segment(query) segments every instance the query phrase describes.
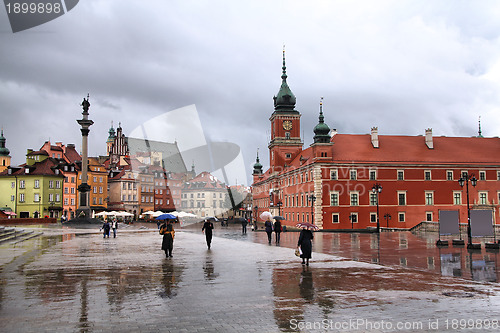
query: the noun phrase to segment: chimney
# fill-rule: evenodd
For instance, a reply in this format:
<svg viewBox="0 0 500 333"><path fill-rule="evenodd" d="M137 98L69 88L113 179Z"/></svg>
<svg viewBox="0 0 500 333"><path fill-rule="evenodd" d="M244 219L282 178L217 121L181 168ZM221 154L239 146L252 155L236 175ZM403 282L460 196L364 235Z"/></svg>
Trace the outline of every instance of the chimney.
<svg viewBox="0 0 500 333"><path fill-rule="evenodd" d="M372 127L371 130L371 142L374 148L379 148L378 130L378 127Z"/></svg>
<svg viewBox="0 0 500 333"><path fill-rule="evenodd" d="M433 143L432 128L429 128L425 130L425 142L427 146L429 149L433 149Z"/></svg>

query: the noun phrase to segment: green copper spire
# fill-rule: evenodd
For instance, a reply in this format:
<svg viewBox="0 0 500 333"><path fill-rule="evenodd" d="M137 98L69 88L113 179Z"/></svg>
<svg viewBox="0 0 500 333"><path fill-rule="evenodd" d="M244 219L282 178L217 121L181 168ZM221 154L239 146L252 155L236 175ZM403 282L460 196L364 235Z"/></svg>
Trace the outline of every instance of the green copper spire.
<svg viewBox="0 0 500 333"><path fill-rule="evenodd" d="M113 127L113 122L111 122L111 126L108 132L109 133L108 140L106 141L110 142L113 142L115 137L115 131Z"/></svg>
<svg viewBox="0 0 500 333"><path fill-rule="evenodd" d="M253 167L254 167L253 172L254 175L261 174L262 174L262 169L263 167L259 160L258 151L257 149L257 153L256 162Z"/></svg>
<svg viewBox="0 0 500 333"><path fill-rule="evenodd" d="M322 109L323 103L323 97L321 97L320 106L319 123L315 126L314 131L315 135L314 136L314 143L329 143L330 141L330 136L329 134L330 130L329 126L325 123L324 122L324 117Z"/></svg>
<svg viewBox="0 0 500 333"><path fill-rule="evenodd" d="M9 149L7 149L5 145L6 141L6 140L3 134L3 129L1 130L0 141L0 156L9 156L10 152Z"/></svg>
<svg viewBox="0 0 500 333"><path fill-rule="evenodd" d="M478 136L479 138L483 138L481 128L481 119L480 121L481 116L479 116L479 125Z"/></svg>
<svg viewBox="0 0 500 333"><path fill-rule="evenodd" d="M280 89L278 93L274 98L274 106L276 111L293 111L296 103L296 98L289 87L286 80L287 78L286 70L285 55L285 51L283 48L283 59L282 74L281 79L282 77L282 83Z"/></svg>

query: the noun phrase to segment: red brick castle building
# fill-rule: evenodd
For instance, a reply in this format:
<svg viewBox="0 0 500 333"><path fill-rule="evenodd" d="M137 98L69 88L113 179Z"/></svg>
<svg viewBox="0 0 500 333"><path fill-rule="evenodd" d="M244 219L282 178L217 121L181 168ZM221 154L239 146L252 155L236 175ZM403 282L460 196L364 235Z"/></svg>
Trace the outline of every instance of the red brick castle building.
<svg viewBox="0 0 500 333"><path fill-rule="evenodd" d="M278 94L274 98L274 111L271 116L271 139L269 145L270 167L265 173L258 157L253 170L253 195L254 209L257 213L268 210L285 218L284 224L293 225L299 222L312 222L322 229L364 229L377 226L377 216L381 227L400 228L410 228L423 221L438 221L440 210L460 210L460 223L467 223L467 194L458 181L464 174L477 178L477 187L469 186L470 209L492 209L495 224L500 215L500 138L484 138L479 131L478 137L433 137L431 129L427 129L424 136L379 135L377 127L372 128L370 135L336 134L325 122L321 102L318 123L313 130L314 140L310 147L304 149L300 134L300 112L295 110L296 98L287 84L285 58L283 53L282 83Z"/></svg>

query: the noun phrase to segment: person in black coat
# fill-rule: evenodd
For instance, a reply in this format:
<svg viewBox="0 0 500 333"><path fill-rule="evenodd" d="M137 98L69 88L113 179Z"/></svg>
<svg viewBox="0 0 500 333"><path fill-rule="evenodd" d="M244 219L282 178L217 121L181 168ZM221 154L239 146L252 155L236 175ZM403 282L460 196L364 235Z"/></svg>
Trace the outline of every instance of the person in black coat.
<svg viewBox="0 0 500 333"><path fill-rule="evenodd" d="M306 264L308 267L309 263L309 259L311 258L312 248L312 240L314 237L312 231L305 228L303 228L299 236L298 245L303 253L299 256L302 258L302 265Z"/></svg>
<svg viewBox="0 0 500 333"><path fill-rule="evenodd" d="M170 222L167 222L167 225L163 224L160 228L160 234L163 234L162 248L161 249L165 251L166 257L172 257L173 244L175 233L173 226Z"/></svg>
<svg viewBox="0 0 500 333"><path fill-rule="evenodd" d="M110 225L108 221L106 221L103 223L103 227L102 225L101 230L103 230L103 238L106 238L106 235L109 239L110 231Z"/></svg>
<svg viewBox="0 0 500 333"><path fill-rule="evenodd" d="M282 228L281 221L278 219L277 218L274 224L274 231L276 234L276 244L278 245L280 242L280 235L282 231Z"/></svg>
<svg viewBox="0 0 500 333"><path fill-rule="evenodd" d="M271 244L272 236L273 227L273 223L268 219L265 223L265 230L267 234L268 238L268 240L269 244Z"/></svg>
<svg viewBox="0 0 500 333"><path fill-rule="evenodd" d="M205 232L206 240L208 248L209 250L211 246L212 234L212 230L214 229L214 225L213 224L210 220L206 220L202 228L202 232Z"/></svg>

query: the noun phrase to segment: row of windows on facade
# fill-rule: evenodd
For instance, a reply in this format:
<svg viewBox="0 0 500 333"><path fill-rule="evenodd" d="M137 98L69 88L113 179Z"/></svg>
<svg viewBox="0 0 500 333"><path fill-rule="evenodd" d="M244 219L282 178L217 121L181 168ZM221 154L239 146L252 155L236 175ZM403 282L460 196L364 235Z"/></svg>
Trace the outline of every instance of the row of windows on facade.
<svg viewBox="0 0 500 333"><path fill-rule="evenodd" d="M308 207L311 203L307 194L297 195L292 196L285 195L285 203L284 207ZM478 199L477 204L482 205L486 205L490 204L488 198L488 191L478 192ZM359 196L360 196L359 192L349 192L350 200L350 206L356 206L360 205ZM330 192L330 206L339 206L340 192ZM454 205L462 205L462 193L457 191L453 191L452 204ZM434 205L434 192L425 192L425 205ZM398 205L407 205L406 192L399 192L397 198ZM373 206L377 206L377 193L369 193L369 205ZM497 192L498 204L500 204L500 191ZM264 204L265 206L268 200L264 200ZM300 198L300 204L298 203Z"/></svg>
<svg viewBox="0 0 500 333"><path fill-rule="evenodd" d="M182 201L181 204L182 208L205 208L206 206L205 201L197 201L191 200L188 205L188 201ZM209 207L213 208L217 208L217 201L213 201ZM223 201L219 201L219 208L224 208L224 203Z"/></svg>
<svg viewBox="0 0 500 333"><path fill-rule="evenodd" d="M308 222L313 219L313 215L309 212L305 213L291 213L285 212L285 220L293 222ZM347 217L349 223L358 223L358 212L351 212L353 213L345 214ZM332 223L340 223L340 219L341 213L332 213ZM398 217L397 222L406 222L406 212L398 212ZM377 223L377 213L370 213L370 223ZM433 221L433 212L426 212L426 221Z"/></svg>
<svg viewBox="0 0 500 333"><path fill-rule="evenodd" d="M197 198L205 198L205 193L197 193ZM187 199L188 198L188 194L187 193L183 193L182 196L183 199ZM212 196L214 198L216 198L217 197L217 193L213 193ZM194 193L190 193L190 198L194 198ZM219 198L223 198L223 193L219 193Z"/></svg>
<svg viewBox="0 0 500 333"><path fill-rule="evenodd" d="M51 194L53 193L49 194L48 199L49 202L59 202L61 201L61 197L60 194ZM33 196L33 202L40 202L41 198L40 194L38 193L34 193ZM26 194L24 193L19 193L19 202L26 202ZM15 195L11 195L11 200L12 202L15 201Z"/></svg>
<svg viewBox="0 0 500 333"><path fill-rule="evenodd" d="M289 186L294 185L301 183L307 182L313 179L312 169L311 171L307 171L301 174L297 174L292 176L289 176L281 180L281 185ZM360 170L354 169L349 170L349 180L358 180ZM339 173L338 169L333 169L335 170L330 170L330 180L339 180ZM424 180L428 181L432 180L432 170L424 170ZM457 179L454 179L454 172L451 170L446 170L446 180L452 181ZM374 170L369 170L369 180L377 180L377 172ZM397 180L405 180L404 170L397 170ZM479 171L479 175L478 180L487 180L486 174L487 175L486 171ZM461 171L461 178L468 174L468 171ZM497 176L496 180L500 180L500 171L497 171Z"/></svg>
<svg viewBox="0 0 500 333"><path fill-rule="evenodd" d="M478 204L483 205L488 205L488 191L482 191L478 193ZM339 206L339 202L340 192L330 192L330 206ZM451 199L453 205L462 205L462 193L457 191L453 191L452 201ZM350 206L359 206L359 192L350 192ZM425 205L434 205L434 192L425 192ZM398 205L407 205L406 192L399 192L397 198ZM377 193L370 193L369 204L373 206L377 205ZM498 192L498 202L500 205L500 192ZM292 200L292 205L294 202Z"/></svg>
<svg viewBox="0 0 500 333"><path fill-rule="evenodd" d="M155 189L151 186L141 186L141 192L146 193L152 193L154 189L154 193L156 194L163 194L163 189ZM165 188L165 193L168 195L170 195L170 190L168 187L166 190ZM176 195L178 191L174 190L172 192L173 195Z"/></svg>
<svg viewBox="0 0 500 333"><path fill-rule="evenodd" d="M64 181L65 183L69 183L71 179L71 183L75 183L75 177L64 177ZM97 176L93 176L93 182L96 183L98 182L98 180ZM104 181L104 179L101 175L99 178L99 183L103 183ZM79 180L81 180L81 173L78 177ZM89 175L87 175L87 182L89 179Z"/></svg>
<svg viewBox="0 0 500 333"><path fill-rule="evenodd" d="M56 181L50 180L48 183L48 188L51 189L55 188L57 189L61 188L61 181L57 180ZM25 189L26 187L26 181L24 180L19 180L19 188L21 189ZM35 181L34 179L34 188L40 188L40 180L36 179ZM11 188L15 188L16 183L15 182L11 182Z"/></svg>
<svg viewBox="0 0 500 333"><path fill-rule="evenodd" d="M349 170L349 180L358 180L358 170ZM459 179L454 179L454 172L451 170L446 170L446 180L451 181ZM428 181L432 180L432 170L424 170L424 180ZM338 174L338 170L330 170L330 180L339 180ZM369 170L369 180L377 180L377 172L374 170ZM397 180L405 180L404 170L397 170ZM484 181L487 180L486 175L486 171L479 171L479 176L478 180ZM465 177L468 175L468 171L461 171L461 177ZM497 176L496 180L500 180L500 171L497 171ZM306 179L307 182L307 176Z"/></svg>

